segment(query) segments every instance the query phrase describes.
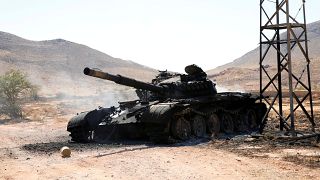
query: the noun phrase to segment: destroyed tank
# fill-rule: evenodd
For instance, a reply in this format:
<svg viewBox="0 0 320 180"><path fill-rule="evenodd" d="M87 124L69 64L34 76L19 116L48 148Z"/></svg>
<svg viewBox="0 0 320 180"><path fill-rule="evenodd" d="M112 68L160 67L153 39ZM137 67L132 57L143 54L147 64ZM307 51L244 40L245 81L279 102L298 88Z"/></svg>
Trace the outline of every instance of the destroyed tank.
<svg viewBox="0 0 320 180"><path fill-rule="evenodd" d="M90 76L112 81L118 84L128 86L135 88L139 99L131 101L119 102L119 105L106 108L101 108L81 113L72 118L68 123L67 129L70 133L73 142L87 142L92 141L128 139L148 138L156 142L184 141L193 138L216 136L221 133L237 133L250 132L257 129L265 115L267 109L265 104L259 101L260 97L249 93L231 92L225 92L217 93L216 84L207 78L207 74L199 67L193 64L185 67L186 74L175 74L163 71L150 83L143 82L120 75L115 75L100 71L87 68L84 69L84 74Z"/></svg>

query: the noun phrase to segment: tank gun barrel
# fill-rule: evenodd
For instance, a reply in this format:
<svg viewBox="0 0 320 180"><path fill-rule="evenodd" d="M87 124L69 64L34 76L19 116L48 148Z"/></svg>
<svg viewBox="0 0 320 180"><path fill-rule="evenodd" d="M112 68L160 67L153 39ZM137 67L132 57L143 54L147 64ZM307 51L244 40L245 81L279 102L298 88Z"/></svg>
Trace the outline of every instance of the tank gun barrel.
<svg viewBox="0 0 320 180"><path fill-rule="evenodd" d="M161 86L155 85L148 83L140 81L127 77L119 75L115 75L97 70L89 69L91 68L86 67L83 72L84 72L85 75L92 76L98 78L112 81L118 84L124 85L126 86L133 87L137 89L150 90L148 91L156 92L160 93L165 91L165 88Z"/></svg>

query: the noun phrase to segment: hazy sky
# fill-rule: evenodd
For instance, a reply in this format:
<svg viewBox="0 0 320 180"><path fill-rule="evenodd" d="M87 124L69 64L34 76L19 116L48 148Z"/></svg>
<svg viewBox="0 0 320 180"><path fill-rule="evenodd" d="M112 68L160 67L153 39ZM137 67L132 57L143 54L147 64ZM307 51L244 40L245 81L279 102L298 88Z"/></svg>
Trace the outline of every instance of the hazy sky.
<svg viewBox="0 0 320 180"><path fill-rule="evenodd" d="M134 61L158 69L166 69L182 72L185 65L195 63L207 70L231 61L258 46L259 38L259 0L140 0L6 0L0 0L0 31L4 31L32 40L46 40L60 38L86 45L115 57ZM306 0L307 16L308 23L320 20L320 0ZM291 4L301 4L301 0L290 0Z"/></svg>

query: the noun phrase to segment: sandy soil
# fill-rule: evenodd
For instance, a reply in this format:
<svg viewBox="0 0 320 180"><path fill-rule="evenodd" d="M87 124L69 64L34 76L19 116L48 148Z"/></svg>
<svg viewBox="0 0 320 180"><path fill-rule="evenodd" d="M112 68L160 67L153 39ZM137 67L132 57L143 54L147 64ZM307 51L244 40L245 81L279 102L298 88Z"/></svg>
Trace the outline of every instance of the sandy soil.
<svg viewBox="0 0 320 180"><path fill-rule="evenodd" d="M209 141L193 141L167 146L155 145L149 142L132 142L109 144L82 144L70 143L66 127L67 121L71 117L51 102L43 104L39 104L29 109L31 117L31 110L37 109L38 115L38 121L27 120L11 122L0 120L0 136L1 140L0 149L0 179L81 179L85 178L92 179L294 179L319 179L320 165L320 148L318 143L312 142L289 143L272 141L265 138L255 139L245 136L236 136L229 140L225 138ZM72 153L70 158L62 158L58 150L64 146L71 147ZM58 118L53 115L58 113Z"/></svg>

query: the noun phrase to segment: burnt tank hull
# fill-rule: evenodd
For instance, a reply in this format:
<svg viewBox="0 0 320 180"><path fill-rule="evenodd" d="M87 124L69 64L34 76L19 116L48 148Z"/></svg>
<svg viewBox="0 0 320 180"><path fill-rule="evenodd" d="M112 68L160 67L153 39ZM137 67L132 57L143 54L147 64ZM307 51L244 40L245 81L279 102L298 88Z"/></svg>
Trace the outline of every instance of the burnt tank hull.
<svg viewBox="0 0 320 180"><path fill-rule="evenodd" d="M199 67L195 65L186 66L186 74L171 74L163 71L151 83L147 83L139 81L119 75L115 75L87 68L84 69L84 74L103 79L112 81L118 84L129 86L137 89L138 100L123 102L119 102L119 106L115 107L103 108L81 113L72 118L69 122L67 128L73 141L78 142L103 141L111 141L119 139L150 139L156 142L172 142L189 139L194 137L217 136L222 133L227 133L250 132L262 127L261 123L267 111L265 104L260 102L260 97L249 93L229 92L221 93L217 93L214 83L207 79L206 73ZM172 81L166 81L173 77L180 77L180 79Z"/></svg>
<svg viewBox="0 0 320 180"><path fill-rule="evenodd" d="M217 136L222 133L230 134L239 133L246 133L258 130L260 124L266 112L266 104L258 102L258 97L247 93L229 92L227 93L219 93L213 97L198 98L179 100L170 100L163 102L156 101L145 104L138 102L132 107L125 108L120 111L114 113L115 109L110 108L95 110L79 114L69 121L68 128L73 141L78 142L88 142L92 141L103 142L127 139L149 139L155 142L159 142L163 143L184 140L194 137L200 137Z"/></svg>

